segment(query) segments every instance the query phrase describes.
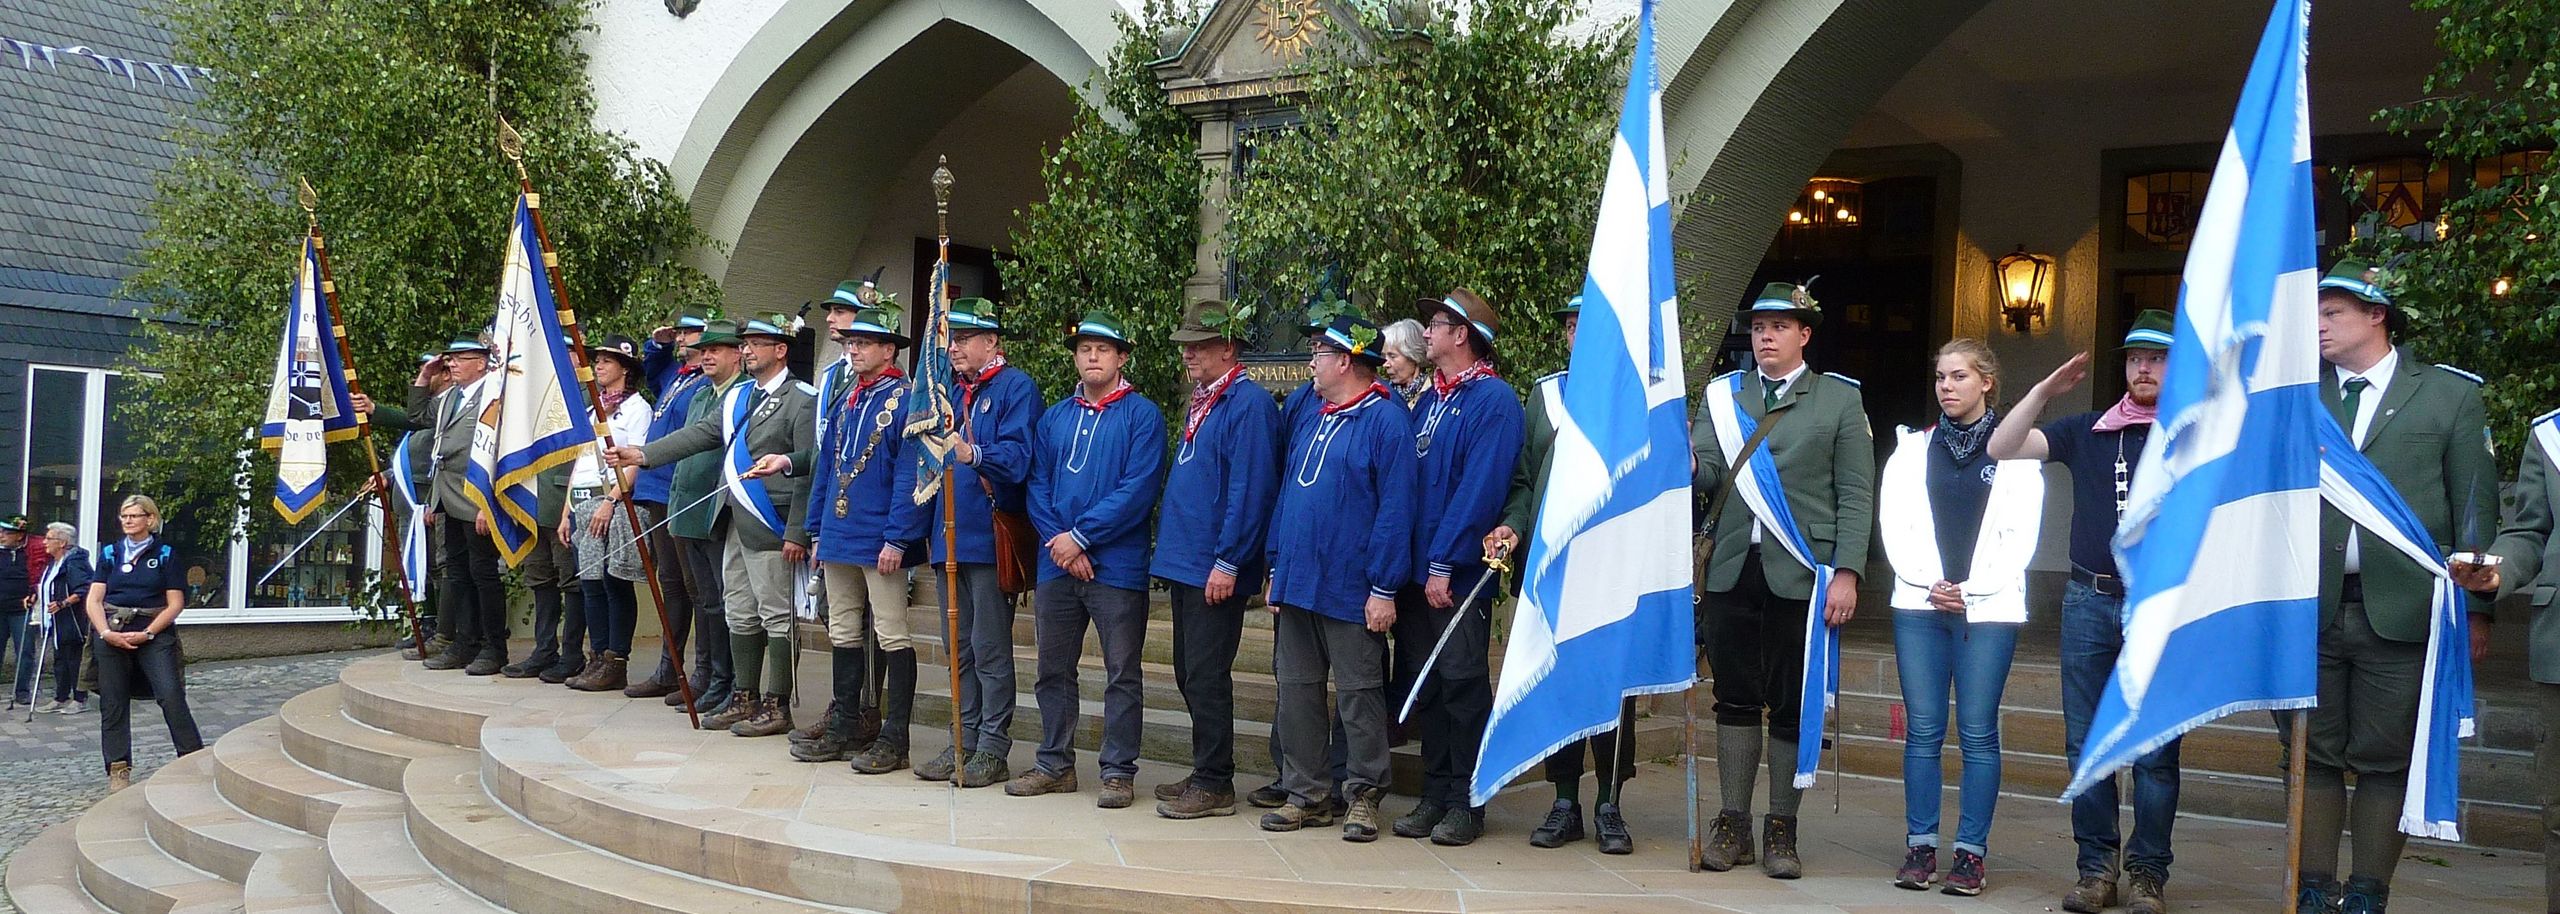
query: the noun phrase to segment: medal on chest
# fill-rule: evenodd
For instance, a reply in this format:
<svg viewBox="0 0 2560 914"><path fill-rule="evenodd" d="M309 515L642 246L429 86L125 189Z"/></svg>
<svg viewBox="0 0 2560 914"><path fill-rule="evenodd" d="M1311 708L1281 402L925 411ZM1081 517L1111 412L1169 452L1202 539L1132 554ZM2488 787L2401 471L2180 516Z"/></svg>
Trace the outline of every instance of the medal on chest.
<svg viewBox="0 0 2560 914"><path fill-rule="evenodd" d="M848 464L843 463L841 453L838 461L847 468L839 471L834 509L835 515L840 518L848 517L850 508L849 491L853 479L864 471L882 437L893 421L893 410L896 400L895 396L883 397L880 407L873 417L873 427L860 454ZM850 434L845 440L850 441Z"/></svg>

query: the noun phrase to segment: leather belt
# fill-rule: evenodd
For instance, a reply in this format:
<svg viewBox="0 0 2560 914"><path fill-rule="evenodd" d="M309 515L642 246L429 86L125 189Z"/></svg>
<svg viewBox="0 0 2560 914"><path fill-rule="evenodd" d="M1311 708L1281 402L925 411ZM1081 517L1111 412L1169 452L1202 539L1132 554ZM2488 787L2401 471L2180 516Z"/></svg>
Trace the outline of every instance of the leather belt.
<svg viewBox="0 0 2560 914"><path fill-rule="evenodd" d="M2100 595L2120 597L2125 595L2123 579L2119 576L2096 574L2074 564L2071 570L2071 580L2089 587Z"/></svg>
<svg viewBox="0 0 2560 914"><path fill-rule="evenodd" d="M569 490L569 496L573 503L603 496L606 490L604 486L591 486L587 487L574 487Z"/></svg>

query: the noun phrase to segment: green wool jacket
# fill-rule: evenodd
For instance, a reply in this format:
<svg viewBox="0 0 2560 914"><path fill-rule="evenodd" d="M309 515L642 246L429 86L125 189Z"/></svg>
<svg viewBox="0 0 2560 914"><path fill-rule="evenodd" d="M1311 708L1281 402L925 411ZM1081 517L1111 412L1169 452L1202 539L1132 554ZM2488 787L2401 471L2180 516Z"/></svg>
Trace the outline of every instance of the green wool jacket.
<svg viewBox="0 0 2560 914"><path fill-rule="evenodd" d="M2529 431L2517 484L2515 509L2490 551L2503 558L2501 608L2521 605L2531 610L2529 645L2530 675L2536 682L2560 684L2560 615L2551 611L2556 596L2560 596L2560 538L2554 538L2554 517L2560 513L2560 465L2555 465L2552 454L2538 445Z"/></svg>
<svg viewBox="0 0 2560 914"><path fill-rule="evenodd" d="M1769 410L1764 410L1756 376L1747 379L1736 406L1757 421L1776 414L1788 415L1762 445L1775 462L1791 511L1814 552L1813 560L1863 574L1874 532L1876 471L1872 436L1858 386L1839 377L1807 370ZM1712 528L1717 537L1701 590L1727 593L1737 586L1750 545L1751 510L1738 493L1728 499ZM1709 381L1693 416L1692 437L1696 489L1702 504L1723 484L1730 470L1714 427L1709 397L1736 396L1727 390L1730 374ZM1801 600L1811 595L1812 573L1773 541L1761 550L1762 571L1774 596Z"/></svg>
<svg viewBox="0 0 2560 914"><path fill-rule="evenodd" d="M1549 397L1560 395L1566 372L1561 371L1539 378L1531 387L1527 397L1524 440L1518 454L1509 491L1500 523L1513 529L1520 537L1520 544L1515 547L1514 568L1523 554L1535 526L1537 510L1542 501L1556 428L1547 411Z"/></svg>
<svg viewBox="0 0 2560 914"><path fill-rule="evenodd" d="M705 500L720 484L720 453L715 449L684 457L677 464L670 486L668 505L671 511L682 509L668 520L668 530L672 535L697 540L712 540L720 499ZM688 402L685 429L707 421L715 430L718 426L717 406L730 385L716 384L697 393ZM742 373L730 382L744 378Z"/></svg>
<svg viewBox="0 0 2560 914"><path fill-rule="evenodd" d="M2443 552L2485 548L2496 527L2499 483L2488 444L2484 407L2476 380L2417 360L2404 349L2360 450L2394 486ZM2396 549L2368 535L2359 547L2366 614L2376 634L2396 642L2419 643L2427 640L2434 576ZM2352 524L2323 501L2320 607L2324 629L2339 617L2347 538ZM2352 434L2354 417L2345 412L2336 366L2324 366L2321 394L2333 417ZM2473 611L2486 610L2474 601Z"/></svg>

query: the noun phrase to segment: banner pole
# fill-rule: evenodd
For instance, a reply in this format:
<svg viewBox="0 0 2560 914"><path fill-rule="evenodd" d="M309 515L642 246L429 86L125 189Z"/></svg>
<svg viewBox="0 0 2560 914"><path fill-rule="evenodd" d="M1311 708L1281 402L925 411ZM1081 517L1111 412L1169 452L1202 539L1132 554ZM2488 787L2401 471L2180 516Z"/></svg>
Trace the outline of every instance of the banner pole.
<svg viewBox="0 0 2560 914"><path fill-rule="evenodd" d="M532 187L522 161L524 139L501 117L500 122L500 148L514 168L541 250L542 265L552 288L560 324L567 335L573 364L586 394L600 448L607 450L616 447L587 355L583 329L568 298L555 252L549 242L540 206L540 196ZM674 630L660 585L656 560L647 541L636 534L645 527L630 494L633 490L632 475L628 468L605 468L625 497L618 500L627 524L635 532L634 543L642 561L644 574L661 627L662 644ZM680 652L665 650L690 724L699 729L699 716Z"/></svg>
<svg viewBox="0 0 2560 914"><path fill-rule="evenodd" d="M965 759L961 756L963 711L960 673L957 660L959 648L958 603L960 599L957 552L955 471L948 457L942 465L941 495L945 552L943 593L945 622L944 660L949 676L951 747L954 759L951 782L955 789L961 786ZM938 245L937 263L931 280L937 287L930 292L935 306L935 334L947 349L950 331L947 268L949 255L948 202L953 179L946 156L938 156L937 167L931 175L937 217Z"/></svg>
<svg viewBox="0 0 2560 914"><path fill-rule="evenodd" d="M404 568L400 526L396 521L387 496L389 485L373 436L368 412L356 413L357 431L369 464L369 491L380 500L383 511L387 568L397 581L404 612L415 642L423 652L427 640ZM347 342L346 327L336 292L325 239L319 229L316 215L317 195L306 179L298 178L298 202L306 213L307 231L318 264L320 296L331 316L333 341L338 350L349 395L361 396L364 392Z"/></svg>
<svg viewBox="0 0 2560 914"><path fill-rule="evenodd" d="M2291 914L2295 907L2294 894L2299 886L2302 869L2302 850L2307 744L2308 709L2299 709L2291 712L2292 724L2289 728L2288 762L2287 847L2284 883L2279 889L2280 914Z"/></svg>

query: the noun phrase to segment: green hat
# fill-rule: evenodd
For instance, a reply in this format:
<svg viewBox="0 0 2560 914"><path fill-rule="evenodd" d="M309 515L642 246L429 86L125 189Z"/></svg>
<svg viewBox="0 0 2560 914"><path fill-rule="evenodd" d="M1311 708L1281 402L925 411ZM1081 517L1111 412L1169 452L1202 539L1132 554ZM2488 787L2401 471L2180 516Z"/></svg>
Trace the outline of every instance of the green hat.
<svg viewBox="0 0 2560 914"><path fill-rule="evenodd" d="M828 310L840 309L859 310L879 303L880 294L873 279L847 280L839 284L824 304Z"/></svg>
<svg viewBox="0 0 2560 914"><path fill-rule="evenodd" d="M711 315L708 309L701 306L689 305L681 308L674 328L678 330L699 330L704 328Z"/></svg>
<svg viewBox="0 0 2560 914"><path fill-rule="evenodd" d="M748 320L737 332L738 337L765 336L779 339L787 343L795 341L798 321L792 317L777 313Z"/></svg>
<svg viewBox="0 0 2560 914"><path fill-rule="evenodd" d="M1346 306L1330 313L1323 325L1313 328L1312 343L1340 350L1373 366L1383 364L1385 360L1383 335L1375 324L1355 309Z"/></svg>
<svg viewBox="0 0 2560 914"><path fill-rule="evenodd" d="M1561 306L1552 312L1556 316L1573 315L1578 315L1583 306L1584 298L1582 294L1577 293L1570 298Z"/></svg>
<svg viewBox="0 0 2560 914"><path fill-rule="evenodd" d="M1003 328L996 315L995 304L987 299L978 297L956 299L948 309L950 328L953 333L977 331L1001 331Z"/></svg>
<svg viewBox="0 0 2560 914"><path fill-rule="evenodd" d="M1254 315L1255 308L1251 304L1235 305L1224 301L1212 299L1193 303L1187 310L1179 327L1168 336L1171 341L1180 344L1222 339L1241 339Z"/></svg>
<svg viewBox="0 0 2560 914"><path fill-rule="evenodd" d="M486 355L491 352L491 347L483 336L475 335L468 337L459 337L454 340L443 350L444 354L467 353L475 353Z"/></svg>
<svg viewBox="0 0 2560 914"><path fill-rule="evenodd" d="M1070 330L1067 342L1072 346L1079 340L1085 338L1101 339L1113 343L1125 353L1134 348L1121 322L1108 312L1100 310L1088 310Z"/></svg>
<svg viewBox="0 0 2560 914"><path fill-rule="evenodd" d="M837 333L840 338L864 337L884 340L901 347L910 345L911 339L899 331L902 316L899 311L887 307L867 306L857 310L852 324Z"/></svg>
<svg viewBox="0 0 2560 914"><path fill-rule="evenodd" d="M2174 318L2170 312L2158 309L2146 309L2138 313L2119 350L2143 349L2164 351L2170 349L2174 331Z"/></svg>
<svg viewBox="0 0 2560 914"><path fill-rule="evenodd" d="M1812 278L1801 284L1778 282L1768 283L1745 311L1746 315L1770 313L1792 316L1810 328L1821 325L1822 317L1818 301L1810 296L1809 288Z"/></svg>
<svg viewBox="0 0 2560 914"><path fill-rule="evenodd" d="M24 533L31 522L23 513L4 517L0 517L0 531Z"/></svg>
<svg viewBox="0 0 2560 914"><path fill-rule="evenodd" d="M2369 303L2390 306L2392 302L2383 285L2394 278L2385 269L2362 260L2348 259L2339 261L2317 284L2318 289L2339 289Z"/></svg>
<svg viewBox="0 0 2560 914"><path fill-rule="evenodd" d="M690 344L691 348L699 349L717 345L737 346L741 341L740 326L735 320L714 318L706 321L701 336Z"/></svg>

